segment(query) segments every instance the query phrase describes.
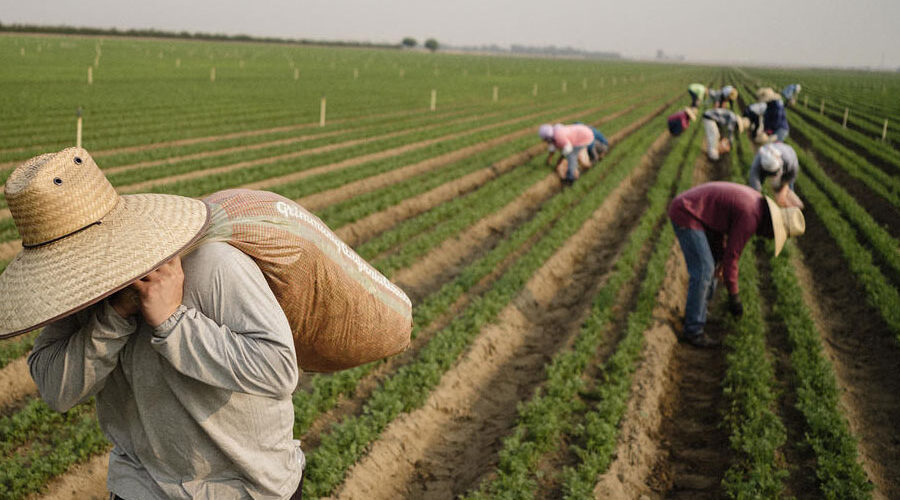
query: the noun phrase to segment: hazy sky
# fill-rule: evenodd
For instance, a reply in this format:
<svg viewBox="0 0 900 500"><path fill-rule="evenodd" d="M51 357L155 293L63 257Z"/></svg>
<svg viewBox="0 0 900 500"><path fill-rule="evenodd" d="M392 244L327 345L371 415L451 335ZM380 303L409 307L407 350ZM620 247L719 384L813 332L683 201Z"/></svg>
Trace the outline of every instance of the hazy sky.
<svg viewBox="0 0 900 500"><path fill-rule="evenodd" d="M871 66L894 69L900 66L900 0L797 0L733 2L722 0L593 0L257 0L252 2L233 0L0 0L0 23L16 23L128 28L150 28L264 36L398 43L406 35L422 41L429 36L449 45L517 44L570 46L581 49L618 52L629 57L652 58L658 49L696 61L724 61L800 65Z"/></svg>

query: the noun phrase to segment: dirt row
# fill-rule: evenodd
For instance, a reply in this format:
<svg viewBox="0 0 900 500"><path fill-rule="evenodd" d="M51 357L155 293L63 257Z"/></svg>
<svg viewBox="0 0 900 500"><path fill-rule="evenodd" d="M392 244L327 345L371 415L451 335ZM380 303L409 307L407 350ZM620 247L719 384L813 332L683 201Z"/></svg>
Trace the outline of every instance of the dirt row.
<svg viewBox="0 0 900 500"><path fill-rule="evenodd" d="M697 350L676 342L687 286L686 268L676 243L667 265L667 277L658 299L654 325L647 331L644 358L632 384L632 393L613 464L601 478L595 491L595 498L721 498L724 494L720 486L730 455L727 436L719 425L724 404L720 385L726 368L721 350ZM898 498L900 494L900 430L895 423L900 421L900 399L895 375L900 367L900 353L896 342L876 311L859 299L866 295L847 266L838 248L812 210L806 210L807 233L797 240L802 253L796 260L796 269L817 326L822 333L825 353L834 366L841 390L842 411L849 420L852 433L860 439L859 450L868 476L876 484L875 498ZM799 498L821 498L815 476L815 459L803 445L805 422L794 406L796 395L784 325L771 318L771 304L775 293L766 281L768 266L761 259L764 305L769 325L769 344L781 390L776 411L787 429L788 441L779 454L789 473L784 494ZM727 334L712 316L706 330L715 338ZM711 178L722 178L713 171Z"/></svg>
<svg viewBox="0 0 900 500"><path fill-rule="evenodd" d="M96 158L120 154L135 153L144 151L177 147L235 139L285 132L296 131L320 126L318 122L313 122L260 129L256 129L192 138L158 142L133 146L96 150L91 154ZM394 116L398 117L416 114L428 114L424 109L386 113L372 117L388 118ZM41 146L25 146L19 148L5 149L1 152L12 152L23 151L36 148ZM21 161L13 161L0 163L0 169L10 168L18 165ZM329 121L329 125L339 124L355 120L354 118ZM44 147L51 149L56 146L48 145Z"/></svg>
<svg viewBox="0 0 900 500"><path fill-rule="evenodd" d="M865 470L876 487L875 498L900 498L900 378L900 347L878 312L865 302L866 292L847 265L840 250L813 210L806 210L807 231L797 242L802 254L796 261L798 277L804 289L806 302L822 335L826 355L833 365L840 389L842 411L848 419L852 433L859 439L859 450Z"/></svg>
<svg viewBox="0 0 900 500"><path fill-rule="evenodd" d="M417 262L425 267L433 269L444 259L456 261L459 269L493 247L505 234L509 234L520 223L530 218L543 202L559 191L559 182L554 174L550 174L547 178L524 193L502 210L504 222L502 231L491 230L485 235L485 221L479 222L460 236L459 241L468 241L470 245L454 246L434 250ZM66 499L102 497L106 493L105 486L107 454L101 454L56 478L48 484L48 493L40 498ZM344 401L338 408L319 419L304 439L306 446L315 444L318 433L341 415L351 413L360 406L368 393L374 387L379 374L389 371L395 363L387 363L361 384L357 392L350 401ZM421 198L415 205L419 213L446 201L445 193L456 192L466 192L484 183L472 184L473 178L463 178L447 184L448 188ZM435 290L452 275L433 275L428 280L428 274L406 273L406 276L414 276L420 290ZM507 172L545 150L545 146L539 145L527 154L516 154L499 163L502 172ZM452 317L452 311L421 335L417 343L422 343ZM608 138L613 146L639 128L634 124ZM351 245L360 244L377 233L390 228L391 223L363 232L368 236L353 242L342 236ZM498 276L487 277L485 282L471 290L469 294L477 294ZM596 125L604 123L630 111L632 107L601 119ZM638 120L635 124L644 124L660 112L662 108ZM455 305L454 310L461 309L468 299L466 295ZM498 175L496 165L485 169L493 172L492 178ZM19 376L30 381L26 371ZM499 222L496 214L489 220ZM395 224L401 220L388 217ZM374 221L383 221L379 216ZM403 283L399 277L394 280Z"/></svg>
<svg viewBox="0 0 900 500"><path fill-rule="evenodd" d="M484 474L494 467L501 442L515 423L517 402L528 399L543 377L544 367L555 352L570 342L589 310L593 296L624 243L621 235L634 225L647 199L639 194L647 191L660 162L644 161L614 190L582 228L535 273L521 293L500 314L496 322L485 328L465 355L443 378L424 406L395 420L362 460L353 467L337 494L337 498L450 498L476 487ZM653 150L661 149L669 139L665 133L654 143Z"/></svg>
<svg viewBox="0 0 900 500"><path fill-rule="evenodd" d="M308 196L300 202L311 202L311 209L319 208L330 202L337 202L358 193L366 192L435 168L488 149L504 141L526 135L534 129L528 128L501 138L461 149L466 153L453 152L440 156L440 160L424 161L410 166L400 174L385 173L315 195ZM419 142L380 152L348 159L342 162L258 182L235 186L250 189L259 189L276 185L286 182L294 182L308 176L326 173L395 155L411 150L426 147L432 143L451 139L455 136L471 133L467 132ZM21 249L20 239L7 242L0 243L0 261L12 259ZM135 184L119 188L119 192L129 192L132 188L139 190L136 186L149 185L156 185L163 181L168 183L175 177ZM271 162L271 157L264 160L257 160L221 167L230 170L251 167L250 163L259 162L266 163ZM561 117L562 120L573 119L592 113L602 111L606 106L604 106ZM470 179L482 183L492 176L476 175L470 174ZM609 119L620 116L634 107L612 114ZM516 155L510 166L522 161L523 155ZM310 154L316 150L306 150L290 154L299 155ZM184 175L202 174L207 175L211 173L210 169ZM493 124L484 128L490 128L504 125ZM8 209L3 209L0 213L8 215ZM519 118L505 123L510 123L523 119ZM348 144L341 143L342 147Z"/></svg>
<svg viewBox="0 0 900 500"><path fill-rule="evenodd" d="M408 199L395 206L383 211L366 217L340 228L336 233L351 246L357 245L396 224L424 212L432 207L466 193L540 154L547 150L543 144L538 144L526 150L506 158L484 169L468 174L454 182L445 184L425 193ZM611 144L617 143L644 125L657 116L671 104L670 100L652 112L607 138Z"/></svg>
<svg viewBox="0 0 900 500"><path fill-rule="evenodd" d="M896 223L900 218L900 210L880 195L874 192L860 180L853 177L844 169L825 158L815 152L815 145L798 131L793 135L798 144L806 150L819 164L828 176L836 183L845 189L869 215L895 238L900 238L900 225Z"/></svg>

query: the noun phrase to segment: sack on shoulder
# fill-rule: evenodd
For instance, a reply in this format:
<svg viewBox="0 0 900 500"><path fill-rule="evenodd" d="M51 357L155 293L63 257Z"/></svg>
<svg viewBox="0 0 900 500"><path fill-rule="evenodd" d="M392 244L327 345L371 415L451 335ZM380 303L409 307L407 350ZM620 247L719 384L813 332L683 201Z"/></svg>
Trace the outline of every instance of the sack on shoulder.
<svg viewBox="0 0 900 500"><path fill-rule="evenodd" d="M225 241L251 257L260 268L291 325L300 368L307 371L330 372L349 368L396 354L408 348L412 326L411 303L406 294L365 261L331 231L320 219L291 200L271 192L240 189L216 192L204 199L211 211L211 224L201 241Z"/></svg>

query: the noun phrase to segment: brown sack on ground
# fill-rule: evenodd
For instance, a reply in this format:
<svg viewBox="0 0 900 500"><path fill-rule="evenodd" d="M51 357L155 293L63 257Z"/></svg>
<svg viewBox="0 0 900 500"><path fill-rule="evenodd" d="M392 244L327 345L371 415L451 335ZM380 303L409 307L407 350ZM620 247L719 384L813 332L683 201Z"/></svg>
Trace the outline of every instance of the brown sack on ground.
<svg viewBox="0 0 900 500"><path fill-rule="evenodd" d="M404 292L366 262L341 240L318 218L291 200L270 192L241 189L219 191L204 199L211 211L211 225L200 242L225 241L254 259L264 275L286 315L292 330L300 368L307 371L328 372L350 368L398 353L409 345L412 323L410 301Z"/></svg>

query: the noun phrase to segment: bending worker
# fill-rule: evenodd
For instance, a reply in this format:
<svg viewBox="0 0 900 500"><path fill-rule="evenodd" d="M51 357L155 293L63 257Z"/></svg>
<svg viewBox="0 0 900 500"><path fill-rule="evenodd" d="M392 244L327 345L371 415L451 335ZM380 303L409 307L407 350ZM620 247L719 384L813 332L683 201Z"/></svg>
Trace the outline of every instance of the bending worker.
<svg viewBox="0 0 900 500"><path fill-rule="evenodd" d="M728 182L710 182L692 188L680 194L670 203L668 211L687 266L689 280L683 328L679 340L697 347L713 347L719 343L704 332L709 302L715 291L716 278L722 279L728 291L728 310L737 318L743 314L743 306L739 296L738 275L738 261L747 242L755 235L774 239L775 255L779 254L787 238L800 235L805 231L805 221L801 211L795 207L781 208L772 200L747 186Z"/></svg>
<svg viewBox="0 0 900 500"><path fill-rule="evenodd" d="M719 159L720 154L726 153L730 151L734 136L735 129L742 133L747 122L746 118L740 118L731 111L721 108L714 108L706 111L702 114L704 130L706 137L706 145L708 158L714 161Z"/></svg>
<svg viewBox="0 0 900 500"><path fill-rule="evenodd" d="M779 142L763 145L757 153L751 165L749 174L748 185L757 191L761 191L763 183L768 179L775 194L775 200L778 205L784 207L792 206L802 209L804 205L794 191L794 186L799 170L799 163L795 150L789 145Z"/></svg>
<svg viewBox="0 0 900 500"><path fill-rule="evenodd" d="M570 185L579 177L579 165L586 168L590 166L589 158L586 149L592 145L595 139L593 130L588 126L581 124L566 125L558 124L554 125L544 124L539 127L539 135L544 141L549 143L547 162L549 165L555 152L560 151L561 157L556 166L557 171L565 184ZM565 159L567 163L566 171L562 172L562 163Z"/></svg>
<svg viewBox="0 0 900 500"><path fill-rule="evenodd" d="M795 105L799 94L802 89L801 84L789 84L783 89L781 93L784 98L791 106Z"/></svg>
<svg viewBox="0 0 900 500"><path fill-rule="evenodd" d="M680 111L672 114L667 119L667 123L668 129L673 136L677 136L684 132L688 127L690 123L696 119L696 113L693 108L687 107Z"/></svg>
<svg viewBox="0 0 900 500"><path fill-rule="evenodd" d="M783 142L787 137L789 133L789 126L785 109L781 97L770 88L763 88L758 91L758 96L760 100L766 103L766 110L764 114L764 129L766 134L770 136L769 141L773 135L775 140Z"/></svg>
<svg viewBox="0 0 900 500"><path fill-rule="evenodd" d="M727 85L718 90L709 90L709 96L715 108L724 108L727 103L729 109L733 109L733 105L736 101L738 97L738 90L734 87L730 85Z"/></svg>
<svg viewBox="0 0 900 500"><path fill-rule="evenodd" d="M703 85L699 83L693 83L688 86L688 93L691 99L690 107L697 108L702 100L706 97L707 88Z"/></svg>
<svg viewBox="0 0 900 500"><path fill-rule="evenodd" d="M767 103L763 102L756 102L746 107L743 113L743 117L747 118L748 132L753 141L760 144L768 142L769 137L765 132L764 123L764 119Z"/></svg>

